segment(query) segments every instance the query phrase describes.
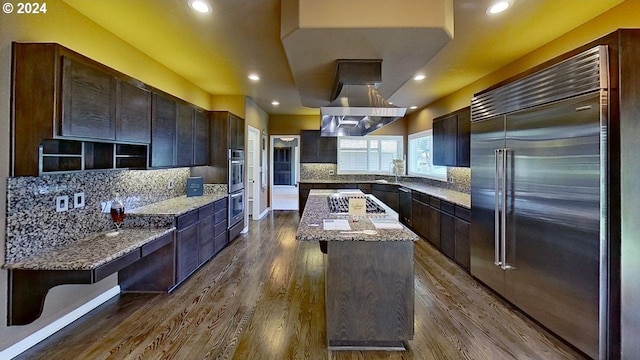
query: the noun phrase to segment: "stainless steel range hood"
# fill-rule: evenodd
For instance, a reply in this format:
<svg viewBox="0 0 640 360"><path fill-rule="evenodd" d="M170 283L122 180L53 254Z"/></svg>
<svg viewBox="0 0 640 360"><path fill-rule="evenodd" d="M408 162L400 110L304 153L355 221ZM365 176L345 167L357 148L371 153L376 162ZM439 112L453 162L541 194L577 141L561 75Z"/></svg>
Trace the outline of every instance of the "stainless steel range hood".
<svg viewBox="0 0 640 360"><path fill-rule="evenodd" d="M381 82L382 60L337 60L336 75L331 103L327 106L321 108L321 136L363 136L388 124L404 116L406 112L406 108L395 107L380 95L377 89Z"/></svg>

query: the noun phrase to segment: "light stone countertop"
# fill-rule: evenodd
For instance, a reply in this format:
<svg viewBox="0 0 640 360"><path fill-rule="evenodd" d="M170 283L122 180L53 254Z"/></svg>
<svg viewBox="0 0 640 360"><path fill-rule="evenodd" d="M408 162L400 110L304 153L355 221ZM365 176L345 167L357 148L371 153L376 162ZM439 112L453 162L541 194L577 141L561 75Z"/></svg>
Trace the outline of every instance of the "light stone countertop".
<svg viewBox="0 0 640 360"><path fill-rule="evenodd" d="M378 180L360 181L327 180L326 180L301 180L300 183L307 183L312 184L316 183L321 184L353 183L384 184L401 186L453 203L471 210L471 198L470 194L435 186L425 184L417 182L401 181L397 182L383 181Z"/></svg>
<svg viewBox="0 0 640 360"><path fill-rule="evenodd" d="M226 193L218 193L213 195L207 195L191 197L181 196L169 199L140 207L127 211L126 215L140 216L155 215L159 215L178 216L186 213L190 211L206 205L228 196Z"/></svg>
<svg viewBox="0 0 640 360"><path fill-rule="evenodd" d="M92 270L110 261L134 251L138 248L175 230L175 228L133 228L121 229L117 236L106 236L107 232L89 236L70 245L49 251L43 254L32 256L18 262L4 264L3 268L26 270Z"/></svg>
<svg viewBox="0 0 640 360"><path fill-rule="evenodd" d="M366 217L360 218L355 222L350 219L348 215L334 214L330 214L327 198L330 194L337 193L335 190L311 190L296 234L296 239L302 241L412 241L416 241L420 238L403 224L401 229L376 229L372 222ZM376 235L358 234L346 234L338 230L323 230L323 219L349 219L350 231L373 230L377 231ZM366 195L375 200L387 210L387 216L371 214L370 217L390 217L397 220L397 213L371 195Z"/></svg>

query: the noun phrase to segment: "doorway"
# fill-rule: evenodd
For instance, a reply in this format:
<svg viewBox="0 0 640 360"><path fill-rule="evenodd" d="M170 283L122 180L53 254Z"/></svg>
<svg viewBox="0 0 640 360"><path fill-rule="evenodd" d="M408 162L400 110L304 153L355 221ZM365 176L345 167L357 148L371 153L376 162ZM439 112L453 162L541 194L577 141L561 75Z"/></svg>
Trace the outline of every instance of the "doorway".
<svg viewBox="0 0 640 360"><path fill-rule="evenodd" d="M300 137L296 135L273 135L270 137L271 151L271 169L270 173L271 195L271 210L298 210L298 200L299 162L299 151Z"/></svg>
<svg viewBox="0 0 640 360"><path fill-rule="evenodd" d="M252 126L248 126L248 140L247 138L248 151L246 159L247 165L247 175L248 179L247 184L247 210L250 217L254 220L258 220L260 217L260 165L260 152L261 140L260 131Z"/></svg>

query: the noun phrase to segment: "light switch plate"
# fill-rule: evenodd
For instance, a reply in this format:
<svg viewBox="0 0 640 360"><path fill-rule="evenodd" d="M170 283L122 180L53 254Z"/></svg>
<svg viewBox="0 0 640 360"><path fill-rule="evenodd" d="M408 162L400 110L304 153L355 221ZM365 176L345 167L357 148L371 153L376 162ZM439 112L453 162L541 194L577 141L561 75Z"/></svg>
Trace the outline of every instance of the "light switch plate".
<svg viewBox="0 0 640 360"><path fill-rule="evenodd" d="M75 193L74 196L74 208L84 208L85 204L85 196L84 192L79 192L81 193Z"/></svg>
<svg viewBox="0 0 640 360"><path fill-rule="evenodd" d="M57 196L56 199L56 211L59 212L63 212L68 211L69 201L69 197L65 195L63 196Z"/></svg>

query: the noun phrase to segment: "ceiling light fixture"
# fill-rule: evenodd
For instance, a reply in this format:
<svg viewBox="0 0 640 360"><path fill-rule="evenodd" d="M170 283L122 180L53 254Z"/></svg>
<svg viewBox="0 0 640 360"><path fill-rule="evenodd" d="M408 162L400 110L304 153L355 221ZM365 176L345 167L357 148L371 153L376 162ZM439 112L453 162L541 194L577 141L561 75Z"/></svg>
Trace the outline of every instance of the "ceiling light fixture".
<svg viewBox="0 0 640 360"><path fill-rule="evenodd" d="M513 1L502 0L504 1L498 1L494 3L488 8L487 9L486 13L489 15L494 15L503 12L512 6Z"/></svg>
<svg viewBox="0 0 640 360"><path fill-rule="evenodd" d="M189 0L189 2L188 3L191 9L199 13L205 14L213 12L212 11L212 6L204 0Z"/></svg>
<svg viewBox="0 0 640 360"><path fill-rule="evenodd" d="M260 80L260 76L256 74L249 74L248 77L251 81L258 81Z"/></svg>
<svg viewBox="0 0 640 360"><path fill-rule="evenodd" d="M296 139L293 137L281 137L280 140L286 142L290 142Z"/></svg>
<svg viewBox="0 0 640 360"><path fill-rule="evenodd" d="M413 77L413 80L417 81L421 81L425 79L426 79L427 76L423 74L418 74Z"/></svg>
<svg viewBox="0 0 640 360"><path fill-rule="evenodd" d="M413 105L415 106L410 106L409 109L413 110L417 109L417 106Z"/></svg>
<svg viewBox="0 0 640 360"><path fill-rule="evenodd" d="M273 101L270 103L274 106L277 106L281 104L279 102L274 100L275 101Z"/></svg>

